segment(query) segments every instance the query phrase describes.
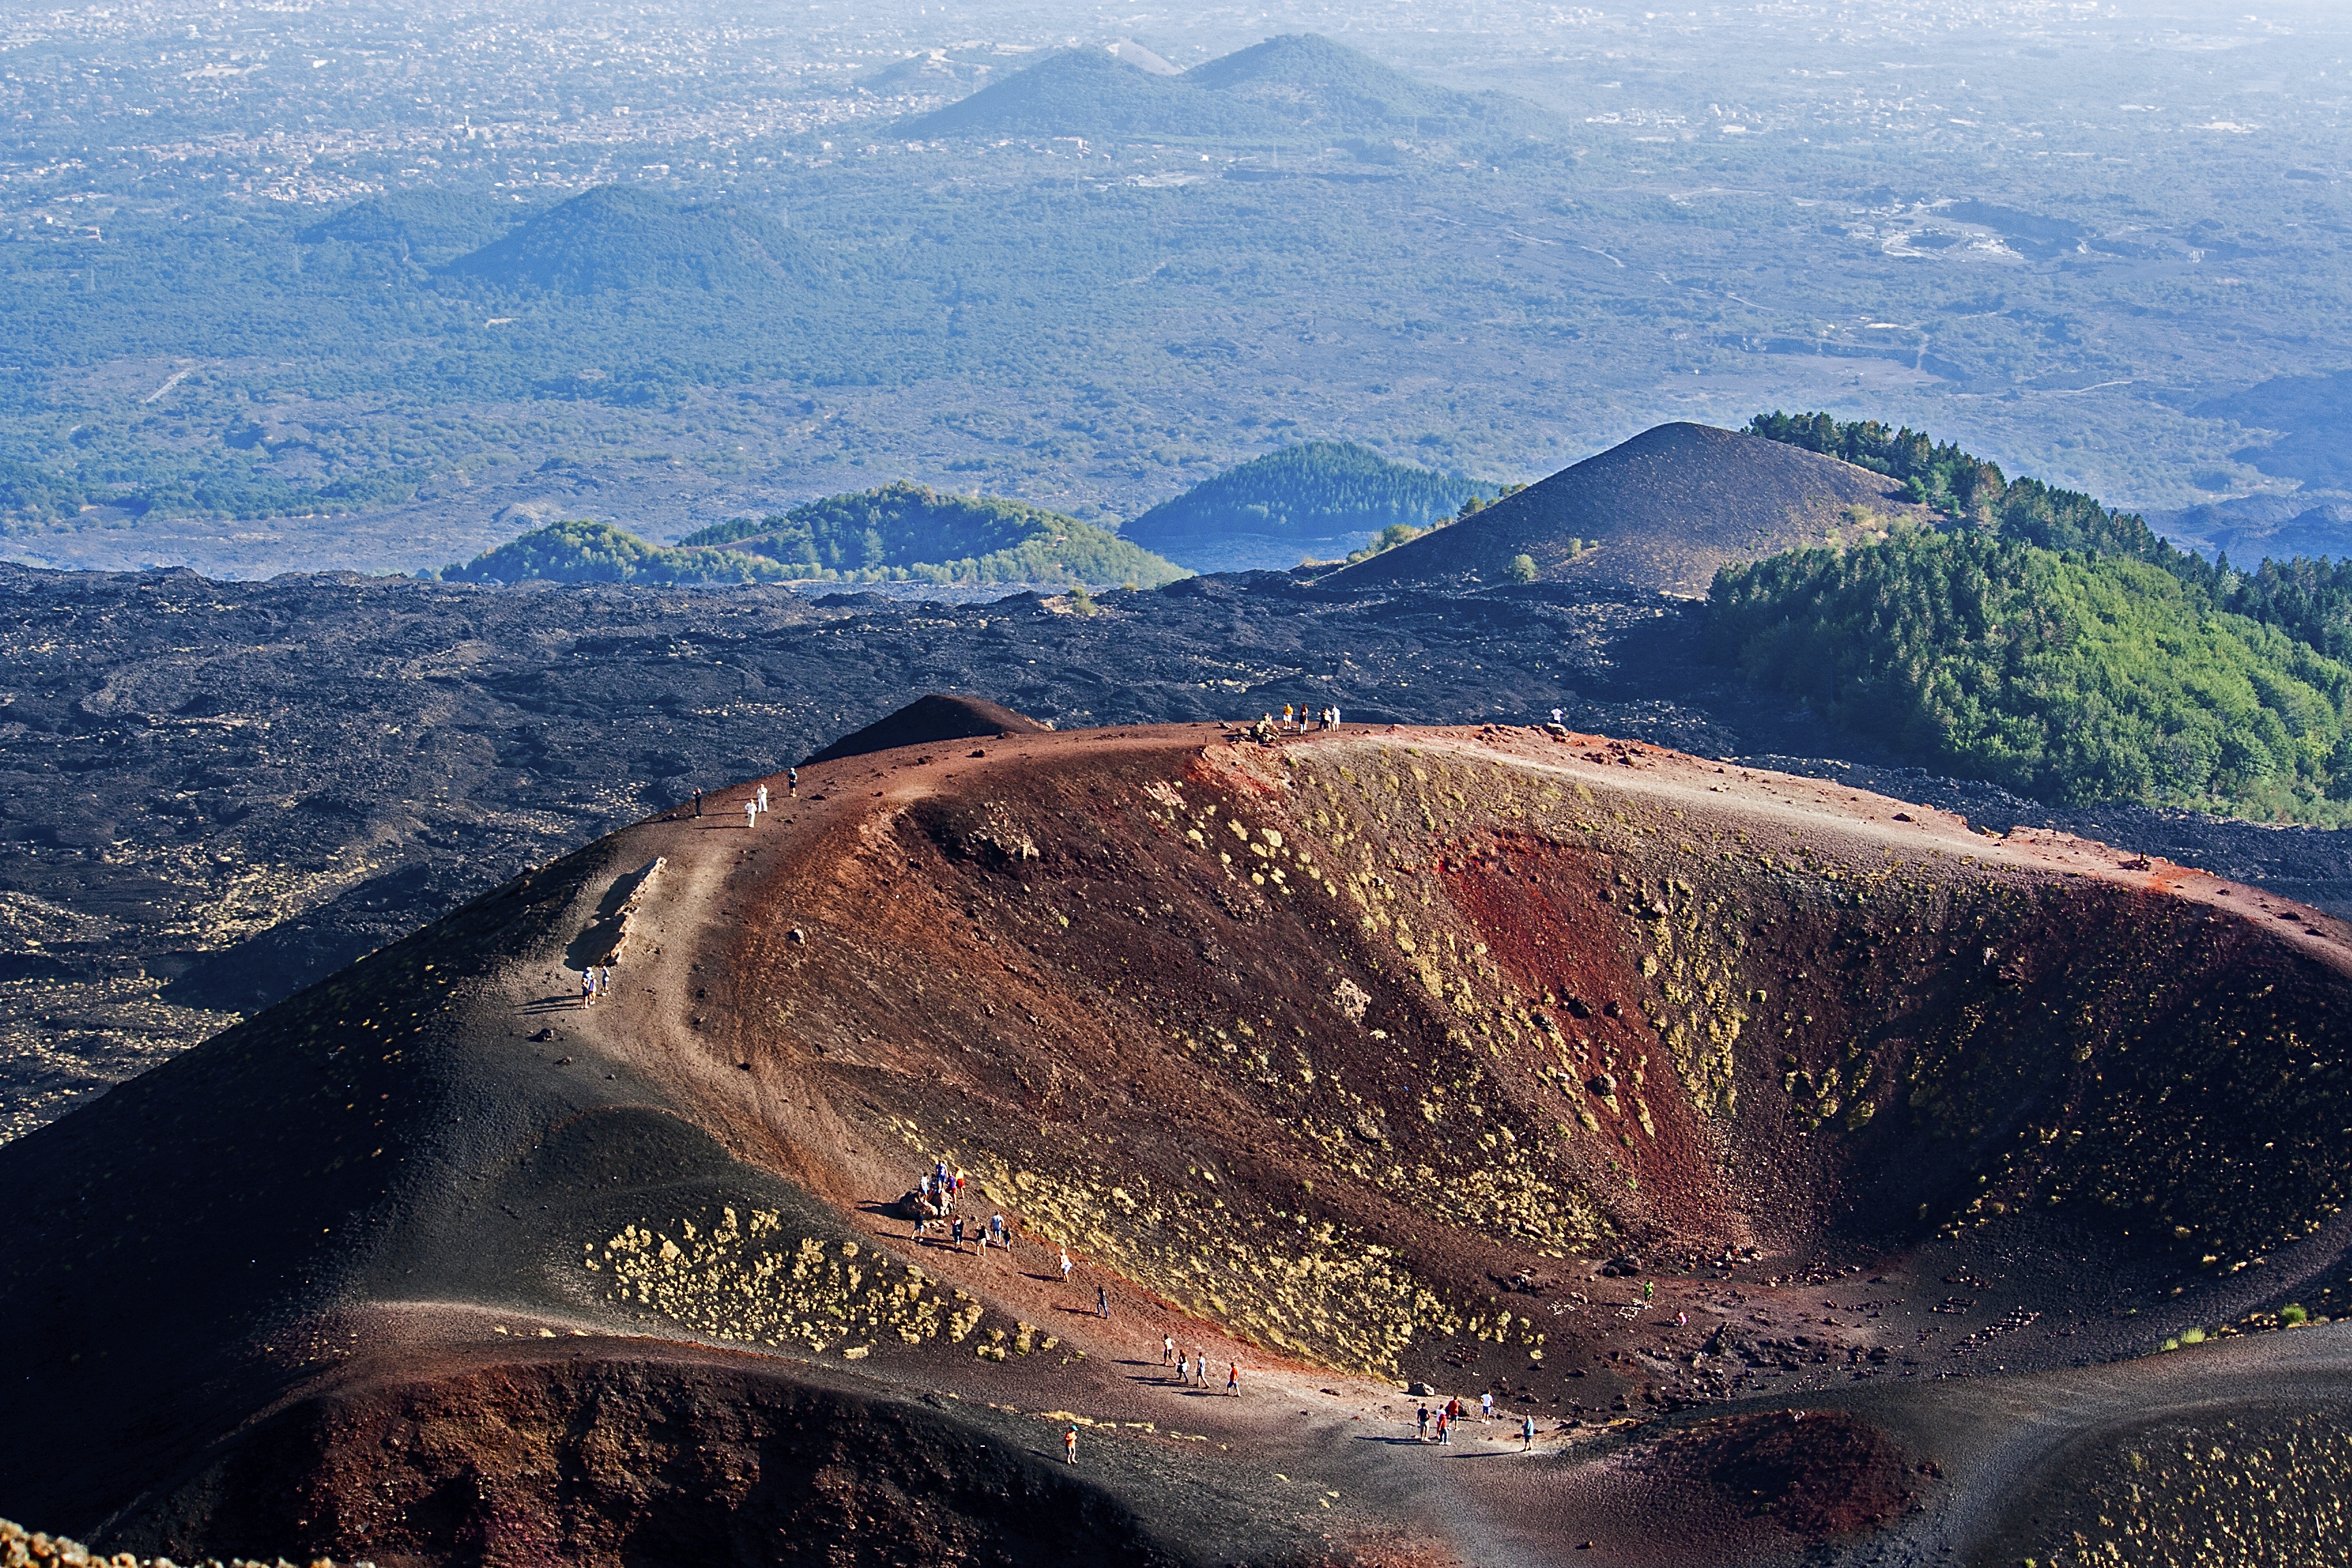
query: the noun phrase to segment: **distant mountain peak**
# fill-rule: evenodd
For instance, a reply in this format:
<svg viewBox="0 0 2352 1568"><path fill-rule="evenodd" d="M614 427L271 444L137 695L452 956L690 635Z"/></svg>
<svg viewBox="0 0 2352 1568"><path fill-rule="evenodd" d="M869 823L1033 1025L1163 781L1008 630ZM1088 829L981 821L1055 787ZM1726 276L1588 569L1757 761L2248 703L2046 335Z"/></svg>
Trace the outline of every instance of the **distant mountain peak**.
<svg viewBox="0 0 2352 1568"><path fill-rule="evenodd" d="M1542 110L1503 95L1470 95L1420 80L1330 38L1306 34L1280 36L1172 76L1166 60L1130 40L1057 52L955 103L902 125L908 135L1140 136L1182 141L1287 139L1304 134L1393 134L1416 131L1433 135L1528 132L1549 122Z"/></svg>

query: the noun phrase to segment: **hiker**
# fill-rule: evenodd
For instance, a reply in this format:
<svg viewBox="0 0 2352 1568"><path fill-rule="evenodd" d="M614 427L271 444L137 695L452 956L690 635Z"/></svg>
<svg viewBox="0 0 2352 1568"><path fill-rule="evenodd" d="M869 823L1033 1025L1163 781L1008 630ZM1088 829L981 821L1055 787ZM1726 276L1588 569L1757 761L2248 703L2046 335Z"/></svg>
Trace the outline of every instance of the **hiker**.
<svg viewBox="0 0 2352 1568"><path fill-rule="evenodd" d="M1076 1424L1068 1426L1064 1436L1064 1443L1066 1464L1075 1464L1077 1444L1077 1431Z"/></svg>
<svg viewBox="0 0 2352 1568"><path fill-rule="evenodd" d="M1199 1385L1205 1388L1206 1384L1206 1370L1205 1349L1196 1349L1194 1362L1196 1377Z"/></svg>
<svg viewBox="0 0 2352 1568"><path fill-rule="evenodd" d="M1010 1244L1005 1222L1001 1213L992 1215L989 1223L990 1231L999 1247L1009 1250Z"/></svg>
<svg viewBox="0 0 2352 1568"><path fill-rule="evenodd" d="M922 1210L919 1209L912 1224L912 1230L910 1234L910 1243L920 1243L927 1234L928 1226L928 1217Z"/></svg>
<svg viewBox="0 0 2352 1568"><path fill-rule="evenodd" d="M1066 1285L1069 1280L1073 1267L1072 1261L1068 1255L1066 1247L1060 1250L1060 1264L1063 1281Z"/></svg>
<svg viewBox="0 0 2352 1568"><path fill-rule="evenodd" d="M756 828L758 807L756 797L751 797L746 800L744 808L747 819L747 829Z"/></svg>
<svg viewBox="0 0 2352 1568"><path fill-rule="evenodd" d="M1171 1335L1163 1335L1162 1367L1168 1366L1174 1359L1174 1342Z"/></svg>
<svg viewBox="0 0 2352 1568"><path fill-rule="evenodd" d="M1229 1372L1226 1388L1228 1394L1238 1396L1238 1363L1234 1362L1229 1364Z"/></svg>
<svg viewBox="0 0 2352 1568"><path fill-rule="evenodd" d="M1481 1400L1482 1420L1491 1422L1495 1416L1494 1396L1491 1391L1483 1392Z"/></svg>
<svg viewBox="0 0 2352 1568"><path fill-rule="evenodd" d="M611 970L609 965L600 965L598 971L597 990L600 996L609 994L611 987Z"/></svg>
<svg viewBox="0 0 2352 1568"><path fill-rule="evenodd" d="M966 1221L960 1214L952 1221L951 1237L954 1249L960 1253L965 1239Z"/></svg>
<svg viewBox="0 0 2352 1568"><path fill-rule="evenodd" d="M1457 1395L1449 1399L1444 1412L1449 1422L1458 1424L1462 1415L1462 1405Z"/></svg>
<svg viewBox="0 0 2352 1568"><path fill-rule="evenodd" d="M703 792L697 790L693 795L694 815L698 820L703 815Z"/></svg>
<svg viewBox="0 0 2352 1568"><path fill-rule="evenodd" d="M1688 1316L1686 1311L1678 1311L1676 1321L1678 1326L1688 1326Z"/></svg>
<svg viewBox="0 0 2352 1568"><path fill-rule="evenodd" d="M1654 1299L1654 1281L1645 1280L1643 1286L1643 1299L1645 1303L1650 1301Z"/></svg>
<svg viewBox="0 0 2352 1568"><path fill-rule="evenodd" d="M796 798L798 775L796 767L787 769L787 782L788 798Z"/></svg>
<svg viewBox="0 0 2352 1568"><path fill-rule="evenodd" d="M1431 1413L1424 1402L1416 1409L1417 1441L1427 1442Z"/></svg>
<svg viewBox="0 0 2352 1568"><path fill-rule="evenodd" d="M1336 703L1330 709L1332 727L1336 730L1341 725L1341 710Z"/></svg>
<svg viewBox="0 0 2352 1568"><path fill-rule="evenodd" d="M1522 1443L1522 1453L1531 1451L1536 1431L1536 1426L1531 1413L1523 1416L1521 1426Z"/></svg>
<svg viewBox="0 0 2352 1568"><path fill-rule="evenodd" d="M1097 1316L1107 1321L1109 1316L1107 1290L1106 1287L1098 1283L1097 1291Z"/></svg>
<svg viewBox="0 0 2352 1568"><path fill-rule="evenodd" d="M769 788L763 782L758 788L756 799L758 812L764 813L770 809Z"/></svg>
<svg viewBox="0 0 2352 1568"><path fill-rule="evenodd" d="M1436 1421L1436 1443L1440 1446L1451 1446L1451 1439L1453 1422L1445 1412L1441 1411Z"/></svg>
<svg viewBox="0 0 2352 1568"><path fill-rule="evenodd" d="M1281 721L1281 731L1287 732L1292 729L1294 710L1292 705L1286 703Z"/></svg>
<svg viewBox="0 0 2352 1568"><path fill-rule="evenodd" d="M593 1006L595 999L595 987L593 971L590 968L583 968L581 973L582 1006L586 1007Z"/></svg>
<svg viewBox="0 0 2352 1568"><path fill-rule="evenodd" d="M1551 709L1551 722L1556 727L1564 727L1563 722L1564 710L1561 707L1556 706Z"/></svg>

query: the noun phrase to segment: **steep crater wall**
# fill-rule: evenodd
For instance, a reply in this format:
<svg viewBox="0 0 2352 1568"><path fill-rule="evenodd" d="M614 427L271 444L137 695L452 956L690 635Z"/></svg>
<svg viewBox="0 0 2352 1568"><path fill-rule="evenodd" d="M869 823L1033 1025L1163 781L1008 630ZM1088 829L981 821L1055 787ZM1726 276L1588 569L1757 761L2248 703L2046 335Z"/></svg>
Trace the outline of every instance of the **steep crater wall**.
<svg viewBox="0 0 2352 1568"><path fill-rule="evenodd" d="M916 1164L941 1156L971 1170L983 1201L1276 1352L1391 1374L1467 1337L1538 1352L1547 1337L1507 1290L1625 1249L1695 1260L1733 1248L1862 1254L2030 1215L2119 1240L2184 1279L2241 1268L2319 1226L2345 1199L2344 973L2242 917L2141 879L2063 872L2013 847L1892 819L1891 802L1848 815L1758 807L1685 760L1671 788L1640 776L1658 756L1620 747L1625 788L1455 743L1382 741L1123 751L1050 768L1009 764L887 814L815 889L794 887L745 923L734 970L738 1050L764 1070L813 1074Z"/></svg>

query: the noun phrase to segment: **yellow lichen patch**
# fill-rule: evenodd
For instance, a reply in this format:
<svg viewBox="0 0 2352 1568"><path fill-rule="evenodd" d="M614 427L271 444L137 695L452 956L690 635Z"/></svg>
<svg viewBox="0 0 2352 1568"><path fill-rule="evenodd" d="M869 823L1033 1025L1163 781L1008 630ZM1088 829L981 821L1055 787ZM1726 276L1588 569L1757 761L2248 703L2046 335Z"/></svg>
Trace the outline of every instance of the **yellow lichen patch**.
<svg viewBox="0 0 2352 1568"><path fill-rule="evenodd" d="M834 1243L804 1237L786 1242L776 1213L754 1210L744 1224L731 1205L707 1229L682 1219L666 1235L643 1223L628 1226L583 1263L607 1278L606 1299L634 1312L654 1314L707 1337L747 1344L803 1344L818 1352L849 1340L870 1342L887 1337L915 1345L943 1334L959 1343L979 1327L984 1309L962 1291L944 1292L918 1268L900 1265L852 1241Z"/></svg>
<svg viewBox="0 0 2352 1568"><path fill-rule="evenodd" d="M971 1170L982 1194L1018 1192L1027 1229L1055 1243L1082 1250L1128 1278L1260 1343L1347 1370L1388 1373L1417 1335L1453 1332L1459 1318L1385 1247L1329 1224L1301 1229L1278 1216L1245 1215L1219 1196L1214 1171L1197 1165L1181 1184L1153 1182L1129 1167L1103 1165L1089 1156L1061 1153L1051 1163L1024 1153L1019 1163L991 1149L949 1150L949 1158ZM947 1146L945 1139L894 1117L890 1123L910 1147L928 1152ZM1038 1332L1024 1323L1010 1348L1027 1354Z"/></svg>

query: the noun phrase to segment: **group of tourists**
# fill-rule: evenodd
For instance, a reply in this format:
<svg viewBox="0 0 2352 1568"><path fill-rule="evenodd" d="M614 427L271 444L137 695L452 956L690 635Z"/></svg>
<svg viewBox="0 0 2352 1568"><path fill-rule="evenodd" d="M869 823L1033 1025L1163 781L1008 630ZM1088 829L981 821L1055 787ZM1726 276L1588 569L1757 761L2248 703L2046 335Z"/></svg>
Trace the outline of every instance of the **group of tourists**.
<svg viewBox="0 0 2352 1568"><path fill-rule="evenodd" d="M945 1223L950 1245L960 1253L968 1239L974 1241L983 1252L992 1247L1010 1251L1012 1245L1009 1224L1001 1213L993 1214L975 1229L960 1209L968 1179L961 1168L951 1169L943 1158L919 1175L917 1189L918 1209L910 1239L920 1243L929 1236L934 1220ZM1065 1252L1065 1277L1066 1280L1068 1265Z"/></svg>
<svg viewBox="0 0 2352 1568"><path fill-rule="evenodd" d="M1261 722L1274 727L1281 733L1306 733L1311 729L1336 729L1339 723L1339 709L1335 705L1328 705L1316 710L1311 713L1305 704L1285 704L1278 724L1271 713L1265 714Z"/></svg>
<svg viewBox="0 0 2352 1568"><path fill-rule="evenodd" d="M594 1005L598 999L609 994L612 983L610 965L583 967L580 974L582 1005L586 1008Z"/></svg>
<svg viewBox="0 0 2352 1568"><path fill-rule="evenodd" d="M1278 734L1306 734L1312 729L1337 729L1340 721L1340 710L1334 704L1312 710L1303 704L1286 704L1278 720L1272 712L1266 712L1245 731L1250 738L1262 744L1270 744Z"/></svg>
<svg viewBox="0 0 2352 1568"><path fill-rule="evenodd" d="M771 793L768 785L762 782L745 802L746 829L756 829L760 817L771 810ZM786 769L787 792L790 798L797 798L798 772L796 767ZM701 816L701 795L696 795L696 816Z"/></svg>
<svg viewBox="0 0 2352 1568"><path fill-rule="evenodd" d="M1459 1396L1447 1399L1434 1413L1433 1434L1433 1412L1425 1402L1416 1407L1417 1439L1422 1442L1451 1447L1454 1433L1464 1418L1464 1408ZM1530 1413L1523 1415L1519 1426L1523 1453L1532 1449L1536 1434L1534 1415ZM1481 1395L1480 1407L1482 1422L1491 1422L1495 1417L1494 1397L1490 1391Z"/></svg>
<svg viewBox="0 0 2352 1568"><path fill-rule="evenodd" d="M1178 1349L1172 1334L1164 1334L1162 1350L1162 1367L1172 1371L1177 1384L1181 1386L1211 1387L1212 1373L1204 1350L1195 1348L1189 1357ZM1239 1395L1238 1361L1229 1361L1224 1391L1229 1394Z"/></svg>

